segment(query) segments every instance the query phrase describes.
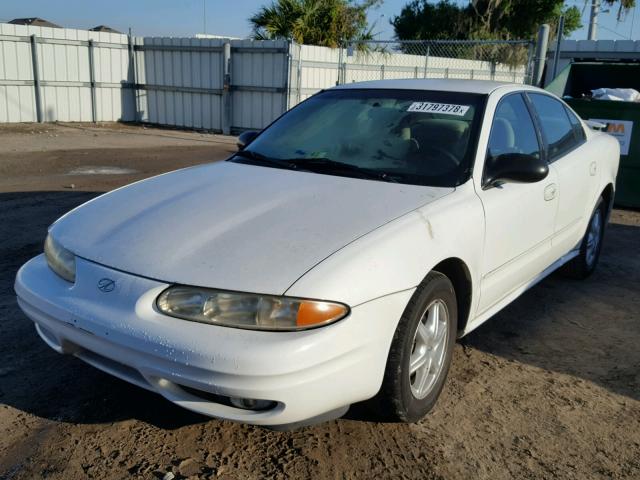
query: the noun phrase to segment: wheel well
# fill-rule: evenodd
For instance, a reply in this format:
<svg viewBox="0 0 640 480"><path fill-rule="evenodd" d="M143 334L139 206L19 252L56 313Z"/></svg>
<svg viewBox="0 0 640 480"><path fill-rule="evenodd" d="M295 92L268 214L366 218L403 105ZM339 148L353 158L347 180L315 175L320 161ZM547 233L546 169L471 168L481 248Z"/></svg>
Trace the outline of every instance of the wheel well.
<svg viewBox="0 0 640 480"><path fill-rule="evenodd" d="M463 332L468 321L470 312L472 295L472 282L469 270L465 263L460 258L449 258L436 265L433 270L441 273L447 276L452 283L456 294L459 320L458 323L458 330Z"/></svg>
<svg viewBox="0 0 640 480"><path fill-rule="evenodd" d="M613 207L614 195L614 189L613 184L608 184L603 191L601 195L607 207L607 218L608 218Z"/></svg>

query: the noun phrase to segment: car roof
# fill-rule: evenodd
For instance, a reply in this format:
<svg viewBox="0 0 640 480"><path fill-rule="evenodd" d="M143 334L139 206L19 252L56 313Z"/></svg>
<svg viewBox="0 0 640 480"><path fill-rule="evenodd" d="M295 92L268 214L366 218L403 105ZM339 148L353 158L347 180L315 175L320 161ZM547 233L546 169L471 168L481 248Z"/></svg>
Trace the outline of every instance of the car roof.
<svg viewBox="0 0 640 480"><path fill-rule="evenodd" d="M512 90L541 90L528 85L506 82L479 80L449 79L394 79L392 80L380 80L341 84L331 89L395 89L418 90L440 91L451 92L461 92L483 94L489 94L499 88L508 87Z"/></svg>

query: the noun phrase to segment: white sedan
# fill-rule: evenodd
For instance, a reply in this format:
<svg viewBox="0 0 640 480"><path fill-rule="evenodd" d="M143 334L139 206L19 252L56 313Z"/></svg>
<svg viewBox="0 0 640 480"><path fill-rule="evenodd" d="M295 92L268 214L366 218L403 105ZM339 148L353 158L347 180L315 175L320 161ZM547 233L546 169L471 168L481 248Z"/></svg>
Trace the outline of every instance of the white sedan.
<svg viewBox="0 0 640 480"><path fill-rule="evenodd" d="M73 355L106 372L160 394L180 406L210 416L260 425L292 427L342 415L351 404L373 398L386 415L404 421L417 421L433 407L445 381L456 337L466 335L559 266L578 279L590 275L598 261L604 230L612 206L620 149L615 138L588 128L564 102L542 90L522 85L456 80L397 80L348 84L323 91L292 109L263 131L241 134L239 152L226 161L188 168L148 179L100 196L63 216L50 227L43 253L20 268L15 284L19 305L34 322L39 336L57 352Z"/></svg>

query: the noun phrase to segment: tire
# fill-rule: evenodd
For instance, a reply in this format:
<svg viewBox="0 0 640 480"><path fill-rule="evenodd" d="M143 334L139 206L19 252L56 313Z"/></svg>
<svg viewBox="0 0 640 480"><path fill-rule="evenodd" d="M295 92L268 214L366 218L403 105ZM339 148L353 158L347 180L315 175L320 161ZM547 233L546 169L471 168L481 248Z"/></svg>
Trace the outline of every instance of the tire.
<svg viewBox="0 0 640 480"><path fill-rule="evenodd" d="M600 197L587 226L587 230L582 240L578 256L569 261L563 268L563 272L567 277L577 279L584 279L591 275L597 266L602 246L607 215L607 207L602 197Z"/></svg>
<svg viewBox="0 0 640 480"><path fill-rule="evenodd" d="M438 272L431 272L419 286L409 302L400 320L392 341L381 389L375 400L377 410L386 418L393 421L410 422L418 421L434 407L444 385L450 366L457 329L457 306L456 295L451 281L444 275ZM417 366L424 353L425 359L422 367L412 374L410 368L412 358ZM439 320L435 321L435 311L439 312ZM441 328L440 333L432 327L436 325ZM420 380L424 381L422 390ZM423 325L418 332L419 324Z"/></svg>

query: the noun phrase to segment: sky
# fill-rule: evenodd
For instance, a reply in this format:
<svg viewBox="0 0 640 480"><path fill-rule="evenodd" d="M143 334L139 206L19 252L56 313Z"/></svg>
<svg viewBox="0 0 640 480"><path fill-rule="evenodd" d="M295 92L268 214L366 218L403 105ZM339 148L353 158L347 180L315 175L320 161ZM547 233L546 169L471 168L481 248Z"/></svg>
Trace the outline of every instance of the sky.
<svg viewBox="0 0 640 480"><path fill-rule="evenodd" d="M249 16L271 0L235 0L231 1L211 0L5 0L0 1L0 21L6 21L19 17L40 17L65 27L85 29L104 24L126 33L130 26L134 34L144 36L189 36L204 32L212 34L245 37L250 34ZM617 23L615 7L600 16L599 39L629 39L640 40L640 1L633 12L629 12L625 22ZM370 12L369 21L376 23L377 39L393 39L393 29L389 22L409 0L384 0L384 5ZM583 11L583 27L569 38L586 40L589 8L584 5L592 0L569 0L566 4L575 5ZM461 0L456 3L468 3Z"/></svg>

